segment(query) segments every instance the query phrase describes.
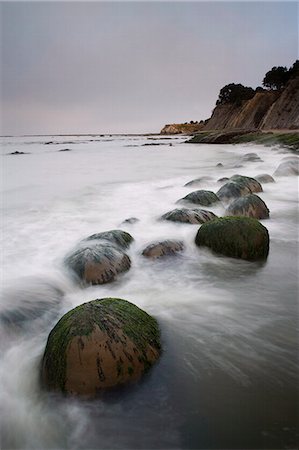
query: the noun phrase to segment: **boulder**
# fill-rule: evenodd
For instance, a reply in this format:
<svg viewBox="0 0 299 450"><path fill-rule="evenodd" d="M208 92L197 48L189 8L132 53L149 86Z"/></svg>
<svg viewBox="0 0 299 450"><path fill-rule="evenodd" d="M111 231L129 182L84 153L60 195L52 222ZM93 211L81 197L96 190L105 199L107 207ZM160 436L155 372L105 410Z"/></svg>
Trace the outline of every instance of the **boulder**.
<svg viewBox="0 0 299 450"><path fill-rule="evenodd" d="M154 259L160 258L164 256L174 255L175 254L181 251L183 251L184 247L184 245L182 241L170 240L166 240L164 241L157 242L149 245L143 250L142 255L149 258Z"/></svg>
<svg viewBox="0 0 299 450"><path fill-rule="evenodd" d="M114 280L118 274L129 270L131 263L129 256L120 249L104 241L105 240L98 242L91 240L82 243L80 247L75 249L66 257L65 262L66 266L70 269L84 282L88 284L102 284L110 282Z"/></svg>
<svg viewBox="0 0 299 450"><path fill-rule="evenodd" d="M138 222L139 220L139 219L135 217L131 217L127 219L125 219L122 223L123 225L132 224L134 224Z"/></svg>
<svg viewBox="0 0 299 450"><path fill-rule="evenodd" d="M71 310L60 319L49 335L42 361L41 380L44 387L48 389L74 395L94 396L104 390L137 381L155 362L159 358L161 351L159 327L156 320L145 312L126 300L114 298L105 298L91 301L83 304Z"/></svg>
<svg viewBox="0 0 299 450"><path fill-rule="evenodd" d="M263 160L255 153L249 153L245 154L242 158L242 161L245 162L260 162Z"/></svg>
<svg viewBox="0 0 299 450"><path fill-rule="evenodd" d="M164 214L161 218L163 220L167 220L175 222L187 223L194 224L201 224L205 222L213 219L217 217L213 212L197 208L193 209L181 208L183 209L175 209Z"/></svg>
<svg viewBox="0 0 299 450"><path fill-rule="evenodd" d="M239 175L235 175L230 178L228 182L226 183L218 190L217 195L221 201L227 201L256 192L262 192L263 190L261 185L258 181L253 178Z"/></svg>
<svg viewBox="0 0 299 450"><path fill-rule="evenodd" d="M280 163L274 173L274 176L281 176L298 175L299 173L299 163L298 159L289 159Z"/></svg>
<svg viewBox="0 0 299 450"><path fill-rule="evenodd" d="M253 193L257 192L261 192L264 190L263 189L260 183L255 179L254 178L241 175L238 174L231 177L230 176L230 180L235 182L243 186L245 186Z"/></svg>
<svg viewBox="0 0 299 450"><path fill-rule="evenodd" d="M273 177L271 175L267 174L260 174L254 177L258 182L263 184L268 183L274 183L275 181Z"/></svg>
<svg viewBox="0 0 299 450"><path fill-rule="evenodd" d="M94 234L83 240L86 241L94 240L101 241L107 241L111 244L121 248L124 249L128 248L133 241L134 240L132 236L128 233L122 230L109 230L111 231L107 231L99 233Z"/></svg>
<svg viewBox="0 0 299 450"><path fill-rule="evenodd" d="M211 191L203 190L198 190L188 194L183 198L178 201L181 202L186 202L193 203L205 206L208 206L214 203L219 202L219 199L215 193Z"/></svg>
<svg viewBox="0 0 299 450"><path fill-rule="evenodd" d="M224 255L228 257L244 259L250 261L263 260L267 258L269 250L269 237L268 230L256 219L248 217L235 217L222 217L206 223L201 226L197 233L195 241L196 245L210 248L214 252Z"/></svg>
<svg viewBox="0 0 299 450"><path fill-rule="evenodd" d="M230 216L242 216L253 217L257 219L265 219L269 218L269 210L264 202L261 198L254 194L251 194L244 197L241 197L235 200L231 203L225 213Z"/></svg>
<svg viewBox="0 0 299 450"><path fill-rule="evenodd" d="M223 184L229 180L229 178L227 177L222 177L221 179L220 177L217 181L217 183Z"/></svg>
<svg viewBox="0 0 299 450"><path fill-rule="evenodd" d="M192 180L184 185L185 187L198 185L203 183L206 182L210 181L213 178L209 176L203 176L196 179Z"/></svg>

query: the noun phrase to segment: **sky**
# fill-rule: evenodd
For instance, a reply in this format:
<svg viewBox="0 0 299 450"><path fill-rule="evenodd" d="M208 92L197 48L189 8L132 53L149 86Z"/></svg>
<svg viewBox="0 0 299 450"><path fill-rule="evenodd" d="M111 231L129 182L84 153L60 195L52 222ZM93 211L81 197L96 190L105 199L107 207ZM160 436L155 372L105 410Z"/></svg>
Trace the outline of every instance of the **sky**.
<svg viewBox="0 0 299 450"><path fill-rule="evenodd" d="M291 66L298 57L298 2L103 2L1 2L0 92L1 108L0 135L96 133L132 133L157 132L167 123L178 123L209 118L222 86L232 82L254 87L260 85L266 72L276 65Z"/></svg>

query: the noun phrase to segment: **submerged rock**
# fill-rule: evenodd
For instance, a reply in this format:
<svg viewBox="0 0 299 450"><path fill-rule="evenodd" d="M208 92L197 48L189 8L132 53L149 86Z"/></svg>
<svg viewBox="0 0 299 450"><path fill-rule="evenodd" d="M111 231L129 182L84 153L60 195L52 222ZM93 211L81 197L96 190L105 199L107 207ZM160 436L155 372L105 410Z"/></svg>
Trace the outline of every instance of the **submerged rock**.
<svg viewBox="0 0 299 450"><path fill-rule="evenodd" d="M120 248L124 249L128 248L133 241L134 240L132 236L127 232L122 230L109 230L111 231L107 231L94 234L83 240L86 241L94 240L101 241L106 241L113 245L115 245Z"/></svg>
<svg viewBox="0 0 299 450"><path fill-rule="evenodd" d="M130 224L134 224L138 222L139 220L139 219L135 217L131 217L127 219L125 219L122 223L123 225Z"/></svg>
<svg viewBox="0 0 299 450"><path fill-rule="evenodd" d="M236 216L242 216L253 217L257 219L265 219L269 218L269 209L261 198L254 194L251 194L244 197L240 197L231 203L226 211L227 215Z"/></svg>
<svg viewBox="0 0 299 450"><path fill-rule="evenodd" d="M273 176L281 176L298 175L299 173L299 160L297 159L288 159L279 164L279 165L275 171Z"/></svg>
<svg viewBox="0 0 299 450"><path fill-rule="evenodd" d="M186 202L198 204L204 206L208 206L212 204L220 201L216 194L214 192L206 190L199 190L192 192L187 195L178 201L181 202Z"/></svg>
<svg viewBox="0 0 299 450"><path fill-rule="evenodd" d="M271 175L267 174L260 174L254 177L257 181L258 181L263 184L266 183L274 183L275 181L273 177Z"/></svg>
<svg viewBox="0 0 299 450"><path fill-rule="evenodd" d="M149 245L143 250L142 255L152 259L156 259L165 256L173 255L184 250L184 245L182 241L170 240L166 240L164 241L157 242Z"/></svg>
<svg viewBox="0 0 299 450"><path fill-rule="evenodd" d="M141 309L125 300L113 298L105 298L85 303L73 309L63 316L50 333L42 361L42 371L41 375L43 386L50 390L60 391L67 394L94 396L103 390L136 381L152 366L159 357L161 352L160 335L159 328L156 320Z"/></svg>
<svg viewBox="0 0 299 450"><path fill-rule="evenodd" d="M242 158L242 161L245 162L260 162L263 160L255 153L249 153L245 154Z"/></svg>
<svg viewBox="0 0 299 450"><path fill-rule="evenodd" d="M27 152L19 151L15 151L15 152L8 153L8 155L19 155L30 154Z"/></svg>
<svg viewBox="0 0 299 450"><path fill-rule="evenodd" d="M217 183L219 183L223 184L229 180L229 178L227 177L221 177L223 178L219 178L217 181Z"/></svg>
<svg viewBox="0 0 299 450"><path fill-rule="evenodd" d="M112 281L121 273L129 270L131 263L129 256L120 249L104 241L94 242L91 240L84 243L78 248L74 250L66 257L65 262L66 266L74 272L80 279L86 283L95 285L107 283Z"/></svg>
<svg viewBox="0 0 299 450"><path fill-rule="evenodd" d="M209 176L203 176L196 179L192 180L184 185L186 187L191 186L198 185L211 180L213 178Z"/></svg>
<svg viewBox="0 0 299 450"><path fill-rule="evenodd" d="M201 224L205 222L213 219L217 217L213 212L202 209L197 208L193 209L181 208L183 209L175 209L164 214L161 218L163 220L167 220L175 222L187 223L194 224Z"/></svg>
<svg viewBox="0 0 299 450"><path fill-rule="evenodd" d="M68 152L72 151L72 150L68 148L63 148L65 149L60 149L59 152Z"/></svg>
<svg viewBox="0 0 299 450"><path fill-rule="evenodd" d="M213 251L228 257L244 259L250 261L263 260L267 258L269 250L269 236L268 231L257 219L246 217L221 217L202 225L198 231L195 241L196 245L208 247Z"/></svg>

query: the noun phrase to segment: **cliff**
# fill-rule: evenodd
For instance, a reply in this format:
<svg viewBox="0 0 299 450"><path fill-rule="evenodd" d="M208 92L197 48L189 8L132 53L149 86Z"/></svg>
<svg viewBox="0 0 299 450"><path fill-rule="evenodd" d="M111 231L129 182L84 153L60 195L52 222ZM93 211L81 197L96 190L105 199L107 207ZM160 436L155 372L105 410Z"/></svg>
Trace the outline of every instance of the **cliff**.
<svg viewBox="0 0 299 450"><path fill-rule="evenodd" d="M165 135L184 134L191 134L196 132L202 130L204 126L204 122L200 121L202 122L192 124L188 123L189 124L168 124L164 126L160 133Z"/></svg>

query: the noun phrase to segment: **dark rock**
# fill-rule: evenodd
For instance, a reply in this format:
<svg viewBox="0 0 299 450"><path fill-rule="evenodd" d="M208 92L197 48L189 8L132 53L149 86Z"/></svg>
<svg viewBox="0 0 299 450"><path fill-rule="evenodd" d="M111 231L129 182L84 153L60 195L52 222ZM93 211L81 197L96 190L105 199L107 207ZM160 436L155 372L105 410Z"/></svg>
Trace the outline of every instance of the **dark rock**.
<svg viewBox="0 0 299 450"><path fill-rule="evenodd" d="M241 185L233 181L229 181L226 183L218 190L217 195L220 199L222 201L229 201L233 199L238 197L247 195L251 193L251 191L248 187L244 186Z"/></svg>
<svg viewBox="0 0 299 450"><path fill-rule="evenodd" d="M254 177L257 181L258 181L263 184L266 183L274 183L275 181L273 177L271 175L267 174L260 174Z"/></svg>
<svg viewBox="0 0 299 450"><path fill-rule="evenodd" d="M218 167L223 167L223 164L221 163L219 163L215 166Z"/></svg>
<svg viewBox="0 0 299 450"><path fill-rule="evenodd" d="M167 220L175 222L187 223L194 224L201 224L205 222L213 219L217 217L213 212L197 208L193 209L181 208L183 209L176 209L166 213L160 218L163 220Z"/></svg>
<svg viewBox="0 0 299 450"><path fill-rule="evenodd" d="M258 192L262 192L264 190L263 189L260 183L255 179L250 177L240 175L236 174L238 175L233 175L230 179L230 180L235 182L242 186L244 186L248 188L251 192L252 193Z"/></svg>
<svg viewBox="0 0 299 450"><path fill-rule="evenodd" d="M122 222L122 224L134 224L138 222L139 220L140 219L133 217L131 217L127 219Z"/></svg>
<svg viewBox="0 0 299 450"><path fill-rule="evenodd" d="M9 153L9 155L19 155L30 154L27 152L22 152L17 151Z"/></svg>
<svg viewBox="0 0 299 450"><path fill-rule="evenodd" d="M212 204L220 201L216 194L214 192L205 190L198 190L193 192L192 192L187 195L183 198L178 201L181 202L186 202L193 203L205 206L208 206Z"/></svg>
<svg viewBox="0 0 299 450"><path fill-rule="evenodd" d="M90 236L83 240L84 241L89 241L93 240L102 241L107 241L111 244L121 248L124 249L128 248L133 241L134 239L129 233L122 230L109 230L111 231L107 231L94 234Z"/></svg>
<svg viewBox="0 0 299 450"><path fill-rule="evenodd" d="M229 178L227 177L223 177L219 179L218 178L217 183L219 183L223 184L229 180Z"/></svg>
<svg viewBox="0 0 299 450"><path fill-rule="evenodd" d="M257 219L265 219L269 218L269 210L264 202L261 198L254 194L251 194L246 196L238 198L230 204L227 210L227 215L234 216L242 216L253 217Z"/></svg>
<svg viewBox="0 0 299 450"><path fill-rule="evenodd" d="M73 150L66 148L64 149L60 149L59 152L68 152Z"/></svg>
<svg viewBox="0 0 299 450"><path fill-rule="evenodd" d="M274 173L274 176L281 176L298 175L299 173L299 163L298 159L289 159L279 164L277 168Z"/></svg>
<svg viewBox="0 0 299 450"><path fill-rule="evenodd" d="M245 162L262 162L262 159L255 153L247 153L242 157L242 161Z"/></svg>
<svg viewBox="0 0 299 450"><path fill-rule="evenodd" d="M182 241L169 240L165 240L165 241L156 242L149 245L143 250L142 255L152 259L155 259L166 256L173 255L184 250L184 245Z"/></svg>
<svg viewBox="0 0 299 450"><path fill-rule="evenodd" d="M222 217L206 223L201 226L196 236L195 243L199 246L204 246L209 248L215 252L230 257L243 259L251 261L264 260L267 258L269 250L269 239L268 230L256 219L248 217Z"/></svg>
<svg viewBox="0 0 299 450"><path fill-rule="evenodd" d="M203 176L188 182L184 185L185 187L197 185L201 184L208 181L212 179L212 177L208 176Z"/></svg>
<svg viewBox="0 0 299 450"><path fill-rule="evenodd" d="M45 142L44 145L48 145L53 144L55 143L52 141L47 141L49 142Z"/></svg>
<svg viewBox="0 0 299 450"><path fill-rule="evenodd" d="M70 269L84 282L90 284L102 284L110 282L116 278L118 274L129 270L131 263L129 256L123 252L120 248L115 246L104 240L102 241L91 240L89 241L82 242L80 247L74 250L66 257L65 262L66 266Z"/></svg>
<svg viewBox="0 0 299 450"><path fill-rule="evenodd" d="M137 381L156 361L161 354L160 331L156 320L138 307L122 299L110 298L105 298L85 303L73 309L63 316L50 333L42 361L41 378L43 386L47 389L73 395L94 396L107 389Z"/></svg>

